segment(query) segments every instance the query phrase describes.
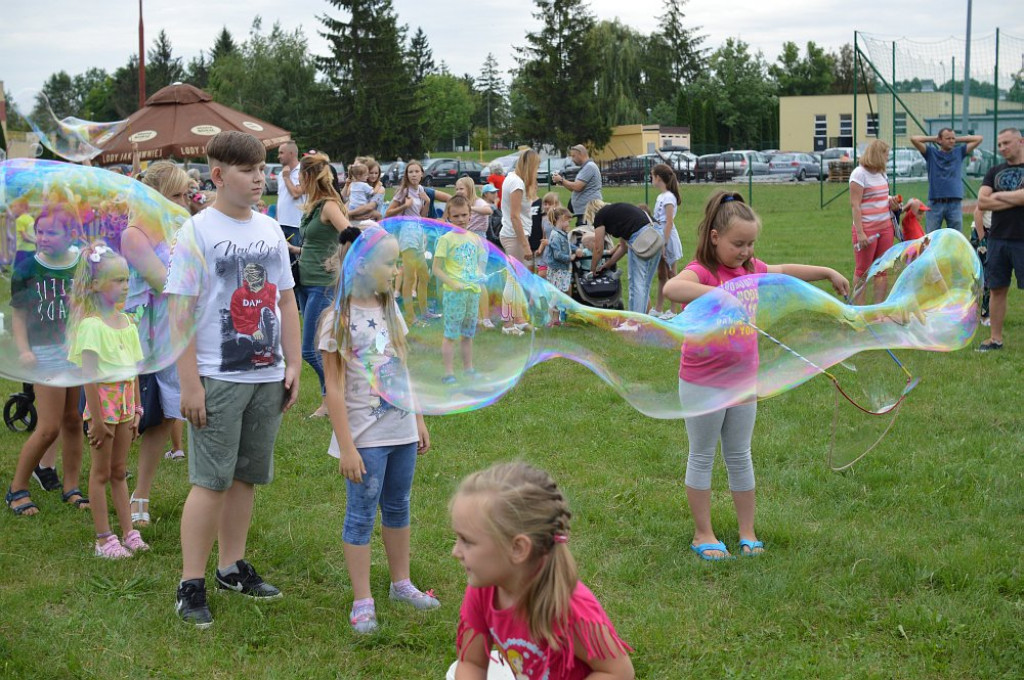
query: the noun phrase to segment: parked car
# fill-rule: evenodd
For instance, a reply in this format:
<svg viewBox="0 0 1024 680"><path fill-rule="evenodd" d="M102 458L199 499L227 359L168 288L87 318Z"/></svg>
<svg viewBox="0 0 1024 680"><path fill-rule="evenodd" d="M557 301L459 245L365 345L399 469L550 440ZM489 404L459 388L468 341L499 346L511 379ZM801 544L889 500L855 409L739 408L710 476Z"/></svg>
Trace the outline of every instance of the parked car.
<svg viewBox="0 0 1024 680"><path fill-rule="evenodd" d="M380 180L385 187L397 184L394 180L392 171L396 161L389 161L385 162L381 162L380 167L381 171Z"/></svg>
<svg viewBox="0 0 1024 680"><path fill-rule="evenodd" d="M200 189L207 191L214 190L215 186L210 177L210 169L208 164L204 163L186 161L185 163L176 163L180 168L187 172L193 169L197 170L199 174Z"/></svg>
<svg viewBox="0 0 1024 680"><path fill-rule="evenodd" d="M580 169L570 158L555 158L551 157L541 161L538 171L538 184L548 184L552 175L557 174L570 181L574 181Z"/></svg>
<svg viewBox="0 0 1024 680"><path fill-rule="evenodd" d="M698 157L687 150L683 151L670 151L666 152L663 150L662 154L665 158L665 162L671 166L675 172L679 181L691 181L695 175L696 164Z"/></svg>
<svg viewBox="0 0 1024 680"><path fill-rule="evenodd" d="M477 162L450 158L432 159L424 168L424 176L422 182L425 186L445 186L454 185L457 179L466 176L470 176L477 185L481 183L481 175L484 169L483 165Z"/></svg>
<svg viewBox="0 0 1024 680"><path fill-rule="evenodd" d="M265 193L277 195L278 191L279 174L282 167L281 163L267 163L264 170L265 180Z"/></svg>
<svg viewBox="0 0 1024 680"><path fill-rule="evenodd" d="M735 177L744 177L754 175L769 175L769 161L761 152L750 150L724 152L718 160L716 166L716 170L721 170L725 180Z"/></svg>
<svg viewBox="0 0 1024 680"><path fill-rule="evenodd" d="M806 153L788 153L774 153L769 163L770 174L792 177L801 182L808 177L821 178L821 167L817 159Z"/></svg>
<svg viewBox="0 0 1024 680"><path fill-rule="evenodd" d="M642 156L623 156L604 163L599 163L603 184L617 184L642 183L649 172L650 167L657 163L651 163L649 158Z"/></svg>
<svg viewBox="0 0 1024 680"><path fill-rule="evenodd" d="M923 177L927 174L926 163L923 156L914 148L898 148L890 151L887 163L887 169L894 170L894 174L898 177Z"/></svg>
<svg viewBox="0 0 1024 680"><path fill-rule="evenodd" d="M834 163L841 160L846 160L852 162L854 149L851 147L835 147L827 149L820 154L826 170Z"/></svg>
<svg viewBox="0 0 1024 680"><path fill-rule="evenodd" d="M702 181L711 182L717 180L716 171L717 163L722 154L706 154L698 157L694 165L694 172L696 181Z"/></svg>
<svg viewBox="0 0 1024 680"><path fill-rule="evenodd" d="M967 162L965 171L967 175L978 176L984 176L990 168L997 164L997 158L991 151L976 148Z"/></svg>

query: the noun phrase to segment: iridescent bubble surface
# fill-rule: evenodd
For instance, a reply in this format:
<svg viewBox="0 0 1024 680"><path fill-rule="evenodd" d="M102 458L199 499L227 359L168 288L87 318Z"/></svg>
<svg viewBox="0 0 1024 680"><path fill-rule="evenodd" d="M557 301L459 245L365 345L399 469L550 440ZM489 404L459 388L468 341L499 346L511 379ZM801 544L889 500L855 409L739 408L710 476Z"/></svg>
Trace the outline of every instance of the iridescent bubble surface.
<svg viewBox="0 0 1024 680"><path fill-rule="evenodd" d="M820 374L830 378L859 409L869 413L890 413L916 382L889 350L902 348L948 352L965 346L977 328L981 268L967 240L951 229L893 247L873 268L869 286L878 281L885 297L876 304L852 305L815 286L781 274L744 276L700 297L670 321L613 309L599 309L574 299L482 239L437 221L418 218L391 218L381 224L403 247L403 278L413 271L423 284L410 287L416 297L398 301L408 326L408 383L368 376L381 397L403 408L435 415L487 407L509 391L532 365L561 357L586 366L640 412L654 418L679 418L785 392ZM679 395L680 357L684 346L689 354L723 357L710 389L698 398L682 401ZM344 262L339 304L361 279L374 248L354 248ZM460 261L446 272L454 286L447 286L435 272L453 257ZM460 249L442 245L447 234L457 233ZM566 385L586 399L587 384ZM619 330L627 320L639 327L634 331ZM625 276L616 284L625 289Z"/></svg>
<svg viewBox="0 0 1024 680"><path fill-rule="evenodd" d="M7 378L27 382L69 386L90 382L105 376L85 376L79 368L60 365L60 358L67 358L66 325L77 303L71 291L82 260L81 252L89 243L101 242L127 260L130 270L147 266L143 260L122 248L122 233L129 224L139 228L151 245L169 247L175 232L188 216L185 210L138 181L101 169L33 159L17 159L0 162L0 264L10 275L0 293L0 310L7 321L0 337L0 373ZM190 328L191 310L181 310L175 320L166 318L159 323L180 329L175 341L167 328L142 341L145 356L137 367L140 373L156 370L174 362L194 328ZM152 311L152 306L135 308L133 320Z"/></svg>
<svg viewBox="0 0 1024 680"><path fill-rule="evenodd" d="M73 162L82 162L97 157L102 151L102 145L121 131L127 125L127 120L108 122L95 122L81 119L74 116L68 116L58 119L46 94L39 90L27 89L17 92L11 105L28 123L40 140L32 148L33 154L38 157L42 154L42 146L48 149L55 155Z"/></svg>

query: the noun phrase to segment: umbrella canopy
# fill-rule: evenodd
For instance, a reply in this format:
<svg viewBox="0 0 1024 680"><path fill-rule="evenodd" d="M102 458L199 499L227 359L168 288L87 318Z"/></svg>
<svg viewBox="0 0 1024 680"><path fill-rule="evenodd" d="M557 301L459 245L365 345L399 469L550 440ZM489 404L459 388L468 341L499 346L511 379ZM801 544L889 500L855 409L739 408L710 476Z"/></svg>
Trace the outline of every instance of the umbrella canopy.
<svg viewBox="0 0 1024 680"><path fill-rule="evenodd" d="M290 140L290 132L213 101L209 94L191 85L176 83L159 90L147 100L144 107L130 116L123 128L106 139L100 137L95 143L103 150L97 160L100 165L132 162L133 144L137 144L140 160L154 160L172 157L185 159L204 156L209 139L221 131L234 130L250 133L259 138L268 149Z"/></svg>

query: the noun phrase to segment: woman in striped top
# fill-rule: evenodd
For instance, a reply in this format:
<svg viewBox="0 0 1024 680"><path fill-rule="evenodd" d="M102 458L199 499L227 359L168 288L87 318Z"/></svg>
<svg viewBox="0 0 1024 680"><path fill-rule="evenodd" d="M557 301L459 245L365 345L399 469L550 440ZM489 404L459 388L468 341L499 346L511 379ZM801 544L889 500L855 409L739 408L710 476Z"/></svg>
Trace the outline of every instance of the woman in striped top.
<svg viewBox="0 0 1024 680"><path fill-rule="evenodd" d="M861 287L865 280L865 274L875 260L893 245L895 236L892 220L888 181L885 173L889 152L889 144L877 138L869 144L860 159L858 167L852 172L849 180L852 215L852 239L855 261L853 290L858 291L856 303L863 303ZM884 276L878 276L875 282L874 302L880 302L885 295L886 281Z"/></svg>

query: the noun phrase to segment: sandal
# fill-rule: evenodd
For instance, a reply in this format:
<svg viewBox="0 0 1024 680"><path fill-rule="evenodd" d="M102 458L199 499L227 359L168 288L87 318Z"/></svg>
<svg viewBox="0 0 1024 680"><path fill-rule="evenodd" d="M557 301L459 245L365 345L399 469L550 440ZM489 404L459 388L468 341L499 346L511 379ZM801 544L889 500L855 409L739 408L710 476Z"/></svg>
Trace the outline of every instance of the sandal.
<svg viewBox="0 0 1024 680"><path fill-rule="evenodd" d="M715 543L708 543L697 545L690 544L690 548L693 552L697 553L700 558L707 561L720 561L734 558L728 552L725 543L720 541ZM726 554L720 556L708 555L708 551L719 551Z"/></svg>
<svg viewBox="0 0 1024 680"><path fill-rule="evenodd" d="M35 503L31 501L30 493L27 489L13 492L10 487L5 495L5 501L8 507L13 511L16 516L30 516L38 513L30 513L25 515L26 512L33 509L38 511L38 507ZM30 500L17 506L12 505L16 501L28 498Z"/></svg>
<svg viewBox="0 0 1024 680"><path fill-rule="evenodd" d="M179 449L165 451L164 458L169 460L176 461L182 460L185 458L185 454L183 450Z"/></svg>
<svg viewBox="0 0 1024 680"><path fill-rule="evenodd" d="M62 498L63 502L73 505L78 509L89 510L89 499L84 496L79 488L74 488L66 492L62 493ZM77 495L79 497L74 500L70 500Z"/></svg>
<svg viewBox="0 0 1024 680"><path fill-rule="evenodd" d="M740 554L743 556L756 556L762 554L764 551L764 545L762 541L758 540L740 539L739 543L740 547Z"/></svg>
<svg viewBox="0 0 1024 680"><path fill-rule="evenodd" d="M133 494L130 498L130 505L132 509L131 518L132 524L144 527L150 525L150 515L148 511L149 498L136 498ZM136 504L138 504L138 508L136 511Z"/></svg>

